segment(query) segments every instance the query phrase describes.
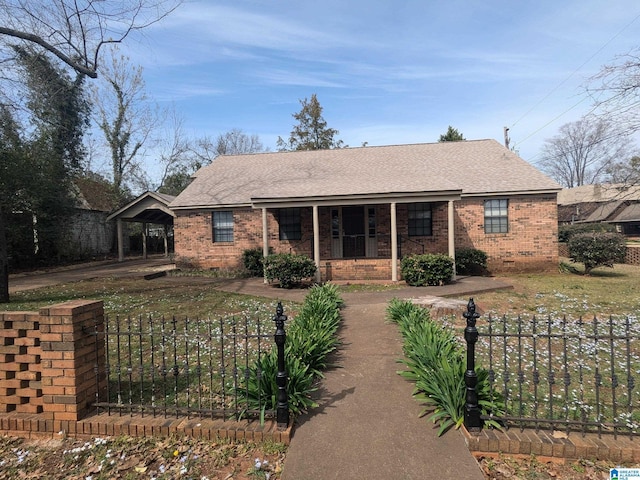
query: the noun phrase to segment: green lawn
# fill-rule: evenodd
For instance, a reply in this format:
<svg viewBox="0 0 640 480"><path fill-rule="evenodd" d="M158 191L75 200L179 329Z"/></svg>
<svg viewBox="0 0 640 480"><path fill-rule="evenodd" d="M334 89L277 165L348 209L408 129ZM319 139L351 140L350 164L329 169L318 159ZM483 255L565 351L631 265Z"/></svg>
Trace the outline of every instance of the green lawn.
<svg viewBox="0 0 640 480"><path fill-rule="evenodd" d="M95 299L104 301L105 313L111 316L126 316L151 315L155 317L168 316L188 317L192 319L215 318L221 315L225 316L260 312L264 318L271 318L275 312L276 300L224 292L216 289L209 283L203 283L201 278L193 277L167 277L153 280L104 278L71 283L12 294L10 304L0 304L0 311L15 310L37 310L41 307L74 299ZM291 302L283 302L286 313L296 305Z"/></svg>
<svg viewBox="0 0 640 480"><path fill-rule="evenodd" d="M588 276L583 275L580 266L573 264L561 264L561 268L554 272L510 275L504 279L513 285L513 289L475 295L476 304L486 313L497 314L538 314L576 318L581 316L592 319L594 315L602 316L617 315L637 315L640 311L640 266L617 265L613 268L598 268Z"/></svg>

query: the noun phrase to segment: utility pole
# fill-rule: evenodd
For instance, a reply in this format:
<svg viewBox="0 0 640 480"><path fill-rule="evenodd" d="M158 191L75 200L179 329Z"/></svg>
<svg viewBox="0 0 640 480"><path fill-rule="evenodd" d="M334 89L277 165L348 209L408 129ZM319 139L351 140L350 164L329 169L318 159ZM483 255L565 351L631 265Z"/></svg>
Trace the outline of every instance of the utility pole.
<svg viewBox="0 0 640 480"><path fill-rule="evenodd" d="M509 130L509 128L505 126L504 129L504 143L506 148L509 149L510 139L508 134Z"/></svg>

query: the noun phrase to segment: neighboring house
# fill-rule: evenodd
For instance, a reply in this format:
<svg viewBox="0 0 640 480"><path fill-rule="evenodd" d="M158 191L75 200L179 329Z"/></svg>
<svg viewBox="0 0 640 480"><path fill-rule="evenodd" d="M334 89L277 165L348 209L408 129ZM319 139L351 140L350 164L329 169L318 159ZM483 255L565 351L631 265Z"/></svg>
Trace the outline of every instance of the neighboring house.
<svg viewBox="0 0 640 480"><path fill-rule="evenodd" d="M320 280L377 279L397 281L400 257L414 253L444 253L453 257L456 249L464 247L478 248L488 253L490 271L537 270L556 267L558 260L556 194L562 187L494 140L479 140L441 143L269 153L219 157L196 173L193 182L169 205L174 212L175 256L178 265L202 268L234 269L242 267L242 252L253 247L268 251L305 254L314 259Z"/></svg>
<svg viewBox="0 0 640 480"><path fill-rule="evenodd" d="M70 218L71 227L69 231L69 244L76 254L83 256L104 255L112 251L114 247L115 233L115 225L107 220L108 215L116 206L110 185L105 182L83 177L74 180L75 212Z"/></svg>
<svg viewBox="0 0 640 480"><path fill-rule="evenodd" d="M640 186L630 186L622 184L599 184L597 185L587 185L563 190L558 193L558 220L560 225L583 223L609 223L615 225L617 231L627 236L640 236Z"/></svg>

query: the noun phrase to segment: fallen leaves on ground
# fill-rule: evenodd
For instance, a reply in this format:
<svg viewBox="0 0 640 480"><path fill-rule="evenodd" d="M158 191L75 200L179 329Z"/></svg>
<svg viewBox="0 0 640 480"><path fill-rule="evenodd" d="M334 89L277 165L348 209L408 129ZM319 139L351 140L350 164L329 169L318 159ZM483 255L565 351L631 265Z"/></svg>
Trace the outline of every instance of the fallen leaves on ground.
<svg viewBox="0 0 640 480"><path fill-rule="evenodd" d="M609 469L618 466L613 462L584 460L586 459L571 461L571 460L540 458L534 455L528 456L510 456L499 454L501 455L478 455L477 460L484 475L487 480L547 480L551 479L566 480L606 480L610 479Z"/></svg>
<svg viewBox="0 0 640 480"><path fill-rule="evenodd" d="M176 438L136 438L128 437L100 438L84 441L69 439L39 441L0 437L0 479L41 479L97 480L116 479L152 479L157 480L178 478L204 480L218 480L279 479L286 450L285 445L269 442L261 444L247 442L232 442L224 440L211 441L197 440L186 437Z"/></svg>

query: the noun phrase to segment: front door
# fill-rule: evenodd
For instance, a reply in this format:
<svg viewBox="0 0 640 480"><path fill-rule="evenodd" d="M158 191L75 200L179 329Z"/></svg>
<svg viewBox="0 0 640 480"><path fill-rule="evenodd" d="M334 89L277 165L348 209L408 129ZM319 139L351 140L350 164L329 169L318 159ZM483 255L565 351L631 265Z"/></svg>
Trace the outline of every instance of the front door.
<svg viewBox="0 0 640 480"><path fill-rule="evenodd" d="M343 236L342 240L343 254L343 258L366 257L366 244L364 208L361 206L344 206L342 209L342 218Z"/></svg>

